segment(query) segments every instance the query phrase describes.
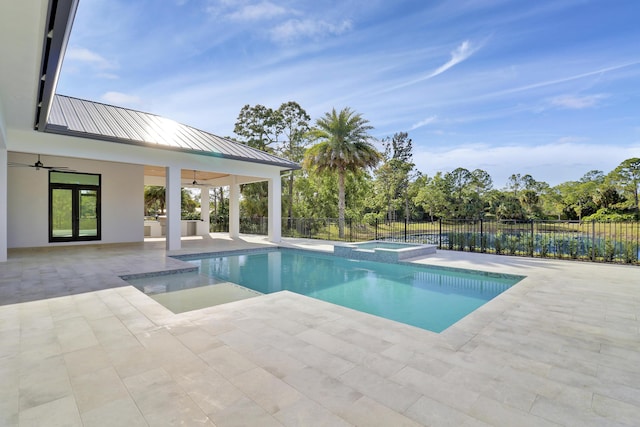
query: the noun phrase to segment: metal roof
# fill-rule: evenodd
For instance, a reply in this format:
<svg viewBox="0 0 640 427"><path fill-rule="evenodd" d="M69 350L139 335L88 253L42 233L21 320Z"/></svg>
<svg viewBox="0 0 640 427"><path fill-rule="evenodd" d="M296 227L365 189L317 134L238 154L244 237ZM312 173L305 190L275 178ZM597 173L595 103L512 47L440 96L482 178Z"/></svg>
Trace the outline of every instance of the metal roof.
<svg viewBox="0 0 640 427"><path fill-rule="evenodd" d="M45 132L90 138L122 143L147 146L162 149L174 150L256 163L268 164L288 169L297 169L301 167L296 163L222 137L152 114L56 94L54 98Z"/></svg>

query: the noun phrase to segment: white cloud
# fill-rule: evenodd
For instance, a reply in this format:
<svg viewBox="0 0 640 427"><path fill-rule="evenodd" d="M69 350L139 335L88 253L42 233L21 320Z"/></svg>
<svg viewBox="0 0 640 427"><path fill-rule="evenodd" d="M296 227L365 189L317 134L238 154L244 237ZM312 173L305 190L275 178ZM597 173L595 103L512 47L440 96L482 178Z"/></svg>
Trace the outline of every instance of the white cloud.
<svg viewBox="0 0 640 427"><path fill-rule="evenodd" d="M414 130L424 126L426 126L436 122L437 118L437 116L431 116L412 125L409 130Z"/></svg>
<svg viewBox="0 0 640 427"><path fill-rule="evenodd" d="M448 62L444 64L428 75L423 77L422 79L428 79L436 76L453 67L454 66L470 57L479 47L472 47L469 41L465 40L453 51L451 53L451 58Z"/></svg>
<svg viewBox="0 0 640 427"><path fill-rule="evenodd" d="M433 71L427 74L422 76L391 87L385 90L385 92L406 87L435 77L443 73L458 64L464 61L470 57L481 48L484 43L481 43L475 46L468 40L465 40L450 53L450 59L445 63Z"/></svg>
<svg viewBox="0 0 640 427"><path fill-rule="evenodd" d="M112 69L117 68L116 64L108 60L102 56L88 49L84 48L76 48L78 47L68 49L65 54L65 59L73 61L81 62L89 64L97 68L102 69Z"/></svg>
<svg viewBox="0 0 640 427"><path fill-rule="evenodd" d="M133 106L138 105L142 103L142 99L136 95L132 95L113 91L104 93L101 97L101 99L106 102L118 106Z"/></svg>
<svg viewBox="0 0 640 427"><path fill-rule="evenodd" d="M302 20L296 19L291 19L278 26L271 30L271 35L274 40L280 42L287 42L302 38L316 38L323 37L327 35L339 35L352 29L353 25L351 20L345 20L337 24L335 24L321 20L306 19Z"/></svg>
<svg viewBox="0 0 640 427"><path fill-rule="evenodd" d="M230 14L229 17L234 20L245 21L267 20L282 15L287 14L288 10L282 7L267 1L262 1L264 2L244 6L237 11Z"/></svg>
<svg viewBox="0 0 640 427"><path fill-rule="evenodd" d="M116 74L112 73L100 73L96 75L98 76L97 77L105 79L114 80L121 78Z"/></svg>
<svg viewBox="0 0 640 427"><path fill-rule="evenodd" d="M597 95L579 96L569 95L565 95L556 97L551 100L551 104L562 108L571 109L583 109L593 107L597 105L600 100L605 99L607 95L599 94Z"/></svg>
<svg viewBox="0 0 640 427"><path fill-rule="evenodd" d="M624 160L637 155L640 145L632 146L607 146L605 152L601 145L576 142L559 142L580 140L583 138L565 137L554 143L530 147L514 145L506 146L470 145L439 152L432 151L419 147L414 148L414 160L418 170L432 177L437 171L448 172L460 166L470 170L478 168L485 170L492 176L495 188L502 188L512 173L531 174L536 180L546 182L553 186L566 181L578 180L587 172L594 169L602 170L606 173L612 170Z"/></svg>

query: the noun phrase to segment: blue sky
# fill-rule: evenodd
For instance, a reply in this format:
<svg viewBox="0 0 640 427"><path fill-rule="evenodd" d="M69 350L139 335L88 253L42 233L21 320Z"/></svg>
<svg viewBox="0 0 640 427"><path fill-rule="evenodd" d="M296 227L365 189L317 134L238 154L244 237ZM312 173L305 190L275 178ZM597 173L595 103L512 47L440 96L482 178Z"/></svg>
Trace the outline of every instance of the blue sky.
<svg viewBox="0 0 640 427"><path fill-rule="evenodd" d="M393 1L371 0L315 1L243 0L81 0L58 86L59 93L156 113L222 136L233 136L234 123L243 104L261 104L274 108L287 101L296 101L315 119L334 108L350 107L369 120L377 139L405 130L413 140L416 167L427 176L461 167L486 170L492 175L495 187L501 188L511 173L529 174L552 185L578 179L592 168L608 172L625 159L640 156L640 2L636 0L548 0L531 1L509 0Z"/></svg>

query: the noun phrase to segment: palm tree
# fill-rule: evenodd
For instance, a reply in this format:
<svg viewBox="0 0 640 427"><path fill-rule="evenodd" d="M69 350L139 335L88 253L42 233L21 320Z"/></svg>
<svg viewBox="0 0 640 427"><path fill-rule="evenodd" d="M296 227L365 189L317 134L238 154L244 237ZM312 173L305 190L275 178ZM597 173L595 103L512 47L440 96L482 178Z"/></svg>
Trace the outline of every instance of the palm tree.
<svg viewBox="0 0 640 427"><path fill-rule="evenodd" d="M347 171L356 172L363 168L374 167L381 160L381 155L370 142L371 137L367 132L373 128L368 121L347 107L338 112L333 108L331 113L327 113L316 121L315 127L310 130L310 138L319 142L306 151L303 163L306 169L313 169L319 172L329 171L338 173L338 207L339 237L344 239L345 195L345 176Z"/></svg>

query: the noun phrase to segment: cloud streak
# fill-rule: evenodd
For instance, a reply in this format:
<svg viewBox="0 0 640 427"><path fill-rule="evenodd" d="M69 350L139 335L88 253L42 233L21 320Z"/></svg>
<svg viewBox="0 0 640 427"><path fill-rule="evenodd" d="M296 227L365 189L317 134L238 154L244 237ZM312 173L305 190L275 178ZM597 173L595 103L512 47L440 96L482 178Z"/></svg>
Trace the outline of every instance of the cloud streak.
<svg viewBox="0 0 640 427"><path fill-rule="evenodd" d="M430 116L425 119L418 122L412 125L409 130L413 130L432 124L436 122L437 118L437 116Z"/></svg>
<svg viewBox="0 0 640 427"><path fill-rule="evenodd" d="M228 15L230 19L241 21L249 21L268 20L289 13L287 9L267 1L264 1L260 3L244 6L237 11Z"/></svg>
<svg viewBox="0 0 640 427"><path fill-rule="evenodd" d="M391 87L384 92L395 90L416 84L423 81L431 79L445 72L460 63L466 60L482 47L482 44L475 46L468 40L465 40L450 53L450 59L445 63L431 72L425 75Z"/></svg>
<svg viewBox="0 0 640 427"><path fill-rule="evenodd" d="M583 96L565 95L556 97L551 100L551 104L558 107L569 109L577 109L577 110L594 107L599 103L599 101L607 97L606 95L600 94L595 95Z"/></svg>
<svg viewBox="0 0 640 427"><path fill-rule="evenodd" d="M303 19L291 19L273 28L270 32L272 39L277 42L284 43L291 42L303 38L321 38L328 35L339 35L351 30L353 28L353 24L351 20L344 20L338 24L334 24L323 20Z"/></svg>
<svg viewBox="0 0 640 427"><path fill-rule="evenodd" d="M66 60L79 62L87 64L101 70L114 69L118 68L116 64L108 60L102 56L89 49L77 47L73 47L68 49L65 55Z"/></svg>
<svg viewBox="0 0 640 427"><path fill-rule="evenodd" d="M522 86L492 93L495 95L500 96L503 95L517 93L559 84L566 83L572 81L605 73L639 65L640 61L635 61L598 69L596 70L565 77Z"/></svg>

